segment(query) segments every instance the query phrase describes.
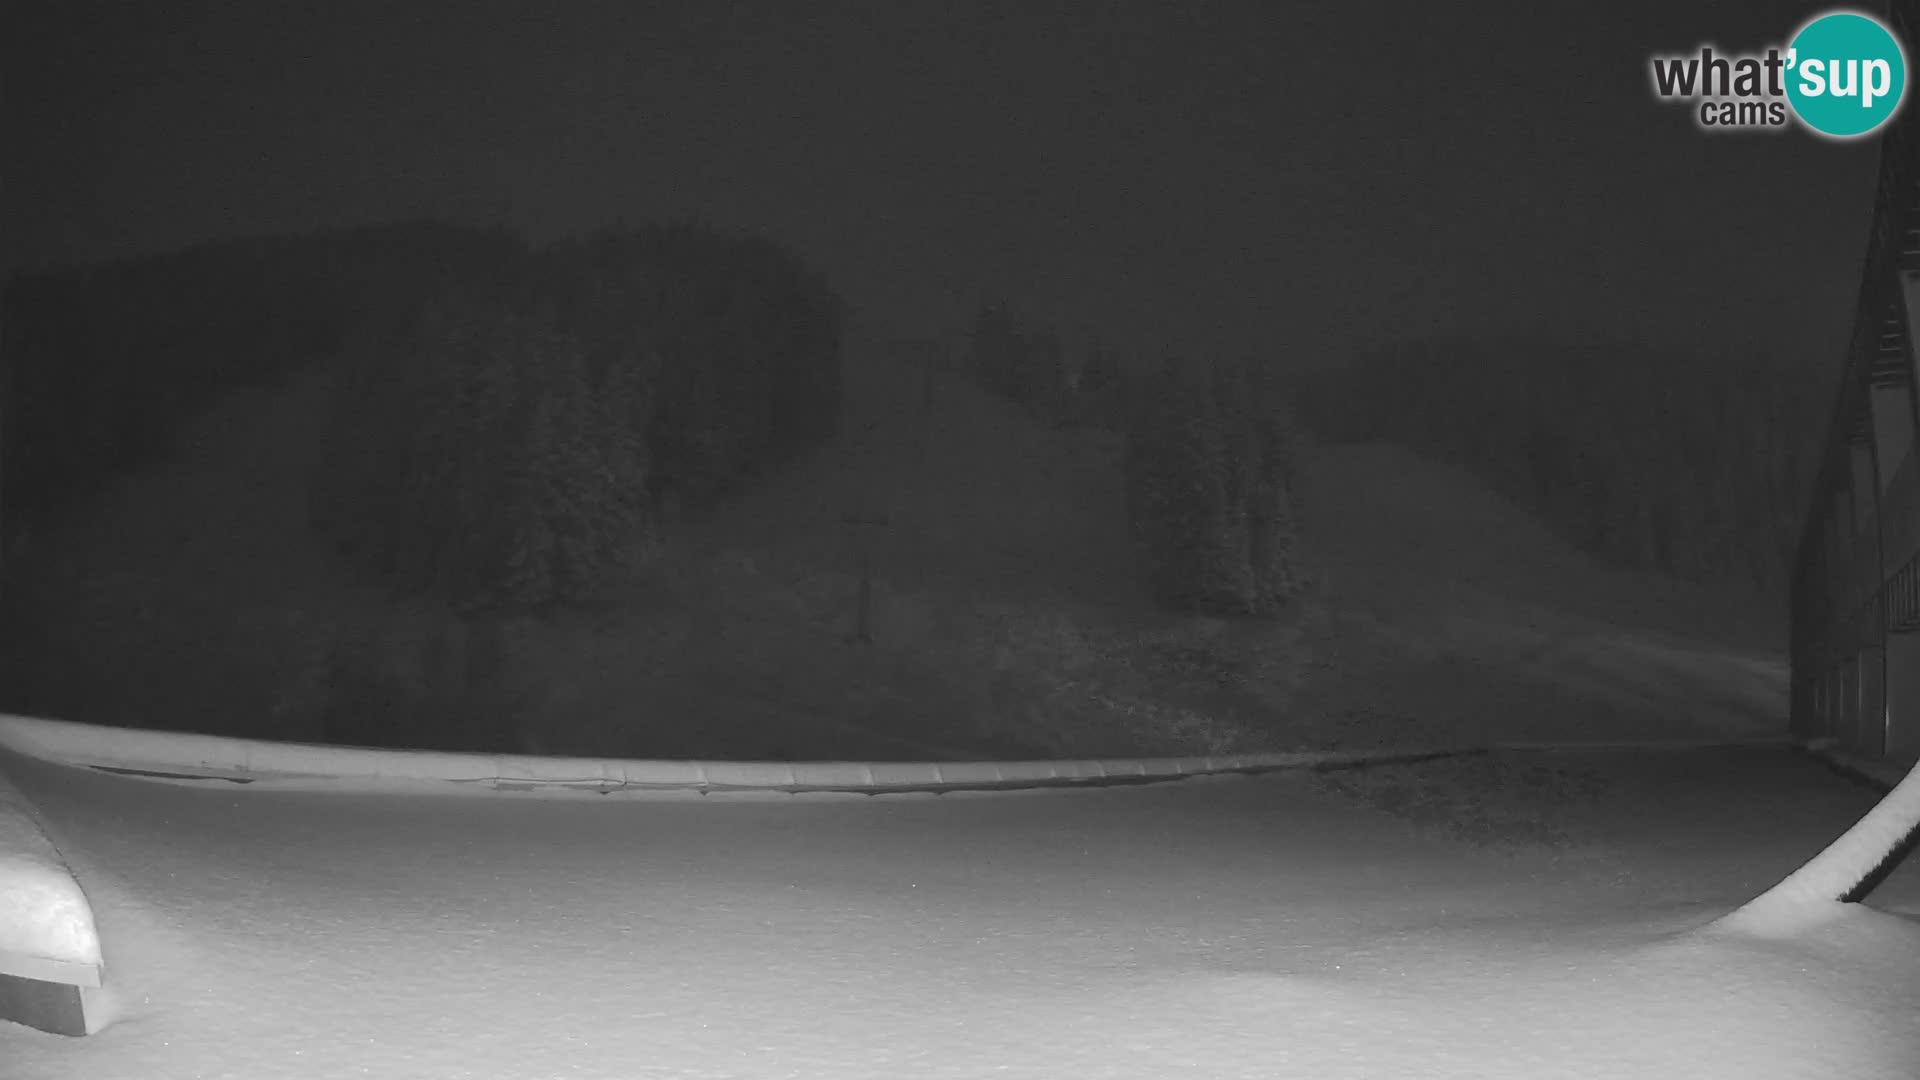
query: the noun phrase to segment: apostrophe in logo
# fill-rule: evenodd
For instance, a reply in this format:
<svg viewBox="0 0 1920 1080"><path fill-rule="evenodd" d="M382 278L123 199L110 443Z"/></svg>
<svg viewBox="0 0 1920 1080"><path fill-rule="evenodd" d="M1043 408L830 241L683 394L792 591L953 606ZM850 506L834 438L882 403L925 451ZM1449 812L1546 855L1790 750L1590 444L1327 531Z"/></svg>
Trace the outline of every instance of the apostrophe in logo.
<svg viewBox="0 0 1920 1080"><path fill-rule="evenodd" d="M1906 86L1906 60L1900 43L1878 20L1851 12L1835 12L1812 19L1790 42L1785 60L1788 72L1786 96L1797 117L1814 132L1837 140L1864 136L1880 128L1896 114L1903 100Z"/></svg>

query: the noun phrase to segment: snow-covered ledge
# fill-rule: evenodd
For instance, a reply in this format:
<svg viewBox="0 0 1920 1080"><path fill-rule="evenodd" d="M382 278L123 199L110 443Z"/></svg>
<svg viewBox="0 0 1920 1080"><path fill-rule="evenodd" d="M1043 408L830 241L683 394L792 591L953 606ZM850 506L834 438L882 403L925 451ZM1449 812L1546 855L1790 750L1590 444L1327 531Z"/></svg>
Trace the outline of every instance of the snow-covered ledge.
<svg viewBox="0 0 1920 1080"><path fill-rule="evenodd" d="M1723 747L1792 745L1786 736L1734 740L1533 742L1390 747L1370 750L1248 753L1194 757L1066 759L1015 761L841 761L627 760L380 749L279 742L127 728L0 714L0 749L55 764L178 783L227 783L256 790L315 789L337 792L407 790L536 797L840 793L865 794L980 791L1176 780L1207 775L1378 765L1501 751L1575 752L1633 750L1695 750Z"/></svg>
<svg viewBox="0 0 1920 1080"><path fill-rule="evenodd" d="M105 1024L101 998L102 966L100 943L90 906L81 888L18 790L0 773L0 1018L62 1035L78 1036L94 1033Z"/></svg>

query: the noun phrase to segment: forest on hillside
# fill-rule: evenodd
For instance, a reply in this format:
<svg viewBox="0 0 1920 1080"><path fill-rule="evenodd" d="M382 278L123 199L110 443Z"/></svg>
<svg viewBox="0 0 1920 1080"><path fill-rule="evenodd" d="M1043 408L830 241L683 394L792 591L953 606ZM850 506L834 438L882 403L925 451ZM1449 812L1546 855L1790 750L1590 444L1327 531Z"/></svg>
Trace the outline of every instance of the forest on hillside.
<svg viewBox="0 0 1920 1080"><path fill-rule="evenodd" d="M530 722L562 724L580 685L606 714L668 709L752 714L739 692L763 684L782 718L803 698L822 713L955 714L947 725L1046 753L1100 745L1110 730L1155 753L1234 746L1284 711L1302 616L1303 440L1395 442L1467 469L1592 553L1677 576L1777 587L1803 500L1802 449L1822 390L1805 371L1734 380L1712 361L1593 346L1582 365L1533 364L1501 342L1419 347L1344 365L1292 357L1146 354L1108 341L1073 341L997 300L979 306L950 372L970 385L942 412L952 459L918 475L968 487L964 512L923 514L920 531L949 529L938 558L960 560L982 521L1019 514L1048 517L992 556L1003 569L967 578L935 566L845 569L792 556L794 515L773 512L744 549L699 551L689 526L787 483L841 515L849 453L898 454L870 428L933 415L940 364L869 401L860 424L846 424L848 311L833 286L798 254L764 238L686 222L623 226L536 247L500 230L417 223L240 242L13 278L0 313L6 392L0 400L0 495L8 553L193 451L200 418L234 400L273 406L275 390L324 373L318 420L248 436L308 441L262 483L296 482L298 506L254 523L257 566L221 585L223 547L202 532L245 524L257 487L200 485L189 521L158 513L143 551L90 548L99 567L66 567L69 596L15 576L4 615L12 706L66 716L86 694L105 702L77 713L114 722L159 700L191 704L201 730L256 731L254 715L285 714L284 729L364 745L504 748ZM1067 609L1060 595L1005 576L1044 545L1079 544L1045 558L1099 563L1080 595L1141 609L1127 615ZM296 582L270 556L297 540L308 545ZM606 604L626 605L618 641L591 627ZM1013 466L1047 478L1017 494L991 474ZM582 673L573 657L606 653L612 666ZM973 595L942 596L939 578L966 579ZM868 642L868 617L893 627L893 641ZM154 611L187 621L152 639ZM672 745L706 753L697 730ZM861 630L842 638L850 605Z"/></svg>
<svg viewBox="0 0 1920 1080"><path fill-rule="evenodd" d="M1027 324L996 301L982 306L974 324L982 385L1039 413L1084 422L1117 421L1140 441L1170 438L1182 425L1194 445L1185 451L1224 477L1234 468L1207 445L1234 446L1243 454L1252 444L1231 433L1237 402L1252 402L1254 414L1286 434L1266 460L1286 457L1285 442L1308 436L1323 444L1388 442L1469 471L1513 503L1544 520L1573 545L1619 567L1652 571L1699 584L1734 585L1782 598L1808 501L1817 447L1838 375L1837 365L1746 354L1678 353L1636 341L1576 342L1492 335L1474 340L1418 340L1352 357L1171 358L1138 356L1092 341L1068 348L1050 328ZM1219 537L1243 528L1246 511L1209 508L1207 497L1182 493L1190 508L1180 516L1183 549L1234 544ZM1214 569L1215 581L1239 571Z"/></svg>
<svg viewBox="0 0 1920 1080"><path fill-rule="evenodd" d="M2 485L7 530L87 497L115 476L166 455L178 427L222 394L320 362L346 371L327 472L315 482L316 524L376 574L433 577L463 606L504 587L526 604L566 586L666 517L724 496L765 468L833 437L842 302L805 261L766 240L684 223L612 230L535 250L505 231L415 223L209 245L167 255L16 277L7 283L1 341L8 373ZM1141 356L1097 341L1070 342L998 301L982 304L968 330L968 369L981 387L1054 424L1103 426L1129 435L1135 525L1156 593L1170 609L1257 613L1284 603L1293 512L1288 445L1305 429L1322 442L1389 441L1466 468L1583 548L1621 565L1779 592L1806 502L1811 443L1831 381L1822 366L1752 356L1674 355L1638 342L1420 341L1357 358ZM428 509L403 493L506 481L498 461L515 460L524 506L481 528L457 516L480 499L474 492ZM450 533L494 536L493 567L425 570ZM585 561L570 571L498 547L511 534L520 546ZM503 575L513 559L518 585L452 584L463 574ZM484 463L470 455L483 442L506 458ZM439 524L396 524L405 515L440 515Z"/></svg>
<svg viewBox="0 0 1920 1080"><path fill-rule="evenodd" d="M115 479L170 455L182 426L225 395L319 366L338 374L323 460L311 483L312 527L371 577L469 614L518 614L566 604L640 559L681 514L722 501L768 469L824 445L837 432L845 312L837 292L801 258L766 239L684 222L614 228L536 248L503 231L423 223L203 246L186 252L17 278L7 284L1 347L9 374L1 487L9 530L82 502ZM1104 426L1128 435L1129 503L1152 593L1167 611L1256 616L1282 607L1292 590L1292 421L1272 368L1232 358L1164 359L1145 372L1122 366L1110 349L1070 368L1058 339L989 304L972 327L968 364L979 386L1054 424Z"/></svg>

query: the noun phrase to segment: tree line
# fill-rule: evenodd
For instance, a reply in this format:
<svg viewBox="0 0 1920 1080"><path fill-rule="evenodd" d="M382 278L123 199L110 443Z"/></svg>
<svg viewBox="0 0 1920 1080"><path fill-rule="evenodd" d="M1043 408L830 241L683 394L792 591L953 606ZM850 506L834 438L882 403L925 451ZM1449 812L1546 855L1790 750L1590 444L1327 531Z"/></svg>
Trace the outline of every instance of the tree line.
<svg viewBox="0 0 1920 1080"><path fill-rule="evenodd" d="M461 610L517 613L569 602L643 556L679 507L698 507L730 494L766 467L825 441L835 429L840 398L841 301L823 279L776 245L691 224L612 229L502 261L469 265L443 275L412 320L359 341L344 353L326 455L313 485L313 519L319 530L364 567L396 583L413 583Z"/></svg>
<svg viewBox="0 0 1920 1080"><path fill-rule="evenodd" d="M677 222L611 229L533 249L505 231L420 223L225 244L97 267L22 276L8 282L1 353L8 375L3 489L10 521L80 502L120 474L168 456L183 425L224 393L319 365L333 371L334 397L310 500L315 530L363 569L403 591L422 592L466 613L525 611L565 602L644 550L674 509L724 497L764 469L831 437L840 399L842 300L825 279L795 255L763 238Z"/></svg>

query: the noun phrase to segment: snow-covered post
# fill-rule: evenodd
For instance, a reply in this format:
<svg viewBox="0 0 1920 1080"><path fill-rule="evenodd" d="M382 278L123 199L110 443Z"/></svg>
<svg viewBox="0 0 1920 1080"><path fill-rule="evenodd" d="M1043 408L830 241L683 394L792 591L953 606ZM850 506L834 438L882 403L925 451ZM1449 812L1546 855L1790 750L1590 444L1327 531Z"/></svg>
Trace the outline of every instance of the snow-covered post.
<svg viewBox="0 0 1920 1080"><path fill-rule="evenodd" d="M1916 766L1863 818L1809 862L1758 897L1715 924L1729 930L1783 937L1838 912L1840 903L1861 901L1905 853L1906 844L1920 826L1920 765Z"/></svg>

